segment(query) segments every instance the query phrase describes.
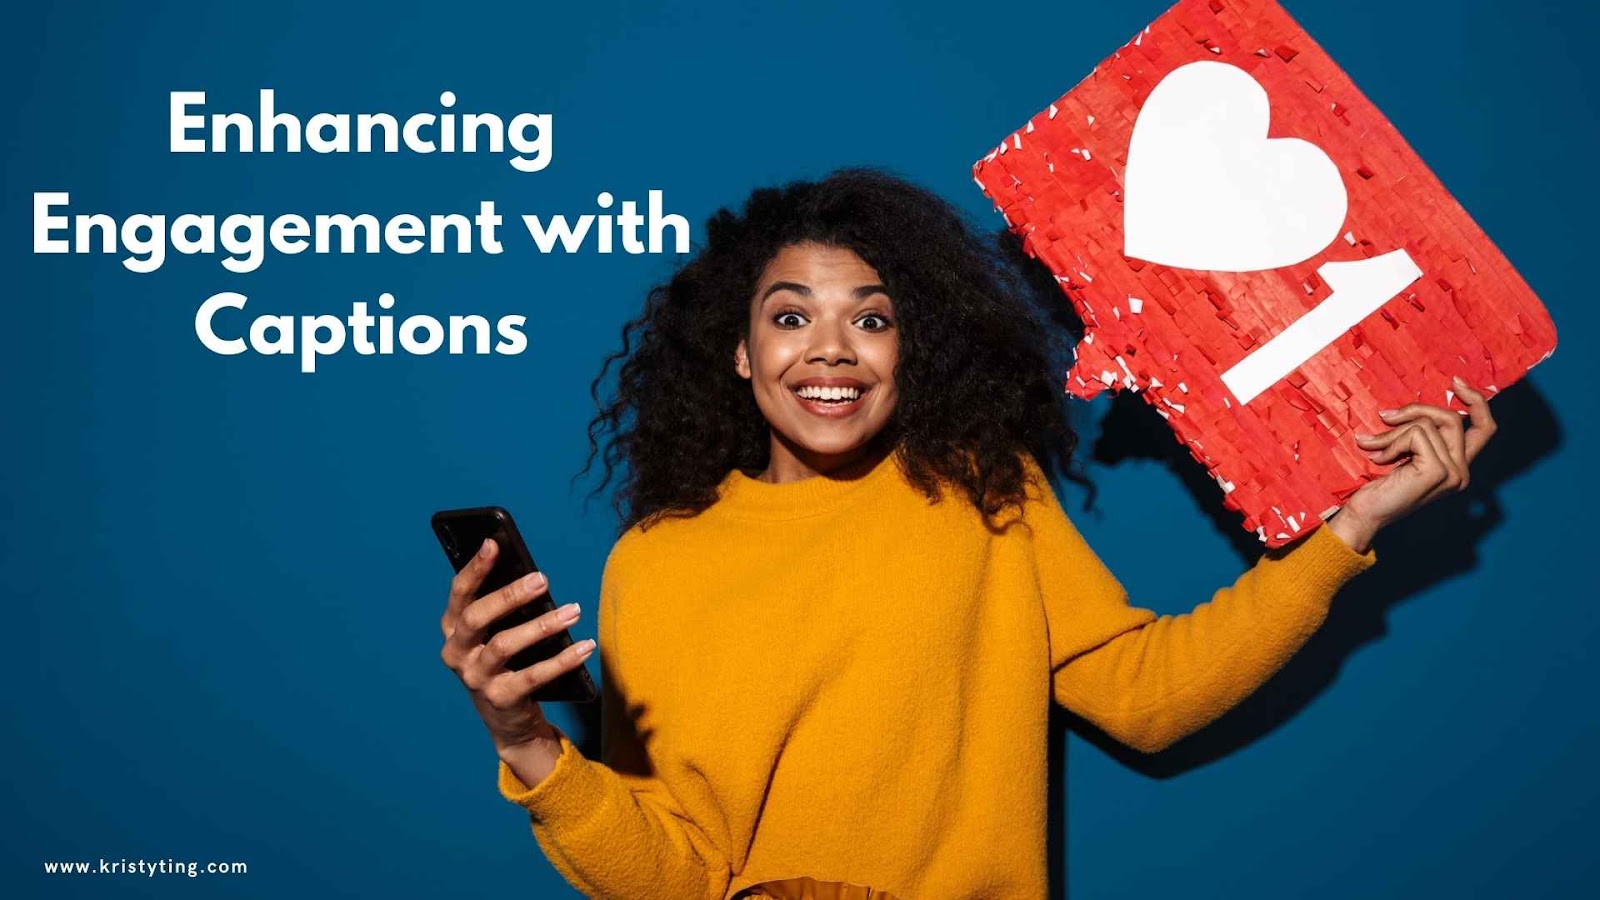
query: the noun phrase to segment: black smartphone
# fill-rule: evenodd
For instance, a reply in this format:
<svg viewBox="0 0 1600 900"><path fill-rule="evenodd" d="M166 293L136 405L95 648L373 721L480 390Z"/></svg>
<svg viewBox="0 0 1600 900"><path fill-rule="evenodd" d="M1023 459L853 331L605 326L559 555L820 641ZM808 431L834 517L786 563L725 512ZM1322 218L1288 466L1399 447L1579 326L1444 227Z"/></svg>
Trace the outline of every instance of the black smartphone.
<svg viewBox="0 0 1600 900"><path fill-rule="evenodd" d="M486 539L493 538L498 546L498 556L475 596L482 597L538 570L509 512L499 506L439 511L431 517L432 527L454 570L458 572L470 562ZM593 702L599 694L585 666L581 665L529 694L536 702ZM520 670L557 654L574 643L568 630L564 629L512 656L504 665L508 671ZM527 622L557 607L548 593L505 614L491 625L486 637Z"/></svg>

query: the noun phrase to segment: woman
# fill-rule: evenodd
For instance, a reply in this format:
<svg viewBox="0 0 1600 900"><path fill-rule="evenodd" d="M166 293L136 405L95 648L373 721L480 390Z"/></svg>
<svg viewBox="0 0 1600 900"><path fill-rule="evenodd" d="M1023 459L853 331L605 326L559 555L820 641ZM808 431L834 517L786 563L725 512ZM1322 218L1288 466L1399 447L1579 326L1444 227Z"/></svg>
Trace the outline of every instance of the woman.
<svg viewBox="0 0 1600 900"><path fill-rule="evenodd" d="M773 897L1034 898L1046 895L1047 716L1053 700L1134 747L1153 753L1211 721L1257 688L1316 630L1339 586L1375 561L1368 544L1378 528L1467 481L1467 465L1495 429L1482 395L1458 383L1474 427L1442 408L1414 404L1385 417L1392 429L1358 441L1389 473L1359 489L1323 527L1259 563L1190 614L1160 617L1135 607L1064 515L1040 465L1072 449L1043 327L1003 265L933 195L882 174L855 170L752 195L741 214L723 210L707 223L706 244L625 330L616 397L591 424L591 438L607 433L605 483L618 463L628 464L619 499L625 530L606 562L597 617L603 676L602 761L587 760L526 695L583 661L592 641L522 671L505 671L504 660L577 620L577 609L551 613L484 641L486 625L544 592L538 575L472 601L498 549L490 542L453 583L443 622L445 663L462 678L497 745L502 795L528 809L535 837L555 867L586 895L628 898Z"/></svg>

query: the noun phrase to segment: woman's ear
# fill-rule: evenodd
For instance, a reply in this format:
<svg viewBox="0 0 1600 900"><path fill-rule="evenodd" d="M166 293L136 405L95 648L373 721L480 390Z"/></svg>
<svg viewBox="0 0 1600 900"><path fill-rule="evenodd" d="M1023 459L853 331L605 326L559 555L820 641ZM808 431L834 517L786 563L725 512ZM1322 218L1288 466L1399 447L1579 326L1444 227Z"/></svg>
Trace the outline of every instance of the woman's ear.
<svg viewBox="0 0 1600 900"><path fill-rule="evenodd" d="M736 371L741 378L748 380L752 378L752 372L749 364L747 348L745 340L741 338L737 346L735 354L735 367Z"/></svg>

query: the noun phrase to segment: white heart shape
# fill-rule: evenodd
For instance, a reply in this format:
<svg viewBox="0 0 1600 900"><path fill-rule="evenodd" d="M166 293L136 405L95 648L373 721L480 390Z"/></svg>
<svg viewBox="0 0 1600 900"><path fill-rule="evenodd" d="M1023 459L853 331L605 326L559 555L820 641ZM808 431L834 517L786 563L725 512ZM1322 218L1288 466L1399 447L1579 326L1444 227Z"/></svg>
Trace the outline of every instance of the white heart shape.
<svg viewBox="0 0 1600 900"><path fill-rule="evenodd" d="M1130 142L1125 176L1124 253L1128 256L1186 269L1241 272L1281 268L1314 257L1337 237L1347 212L1347 194L1337 167L1319 147L1298 138L1266 138L1271 110L1265 89L1247 72L1226 63L1202 61L1175 68L1153 90L1138 115Z"/></svg>

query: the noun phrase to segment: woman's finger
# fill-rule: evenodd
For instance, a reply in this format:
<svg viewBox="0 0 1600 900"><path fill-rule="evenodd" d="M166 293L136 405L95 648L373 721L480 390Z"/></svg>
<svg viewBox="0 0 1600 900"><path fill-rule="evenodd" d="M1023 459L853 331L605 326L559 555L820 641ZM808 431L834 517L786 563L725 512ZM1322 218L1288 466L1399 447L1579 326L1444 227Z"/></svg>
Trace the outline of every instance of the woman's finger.
<svg viewBox="0 0 1600 900"><path fill-rule="evenodd" d="M492 701L503 707L515 704L540 687L555 680L567 672L580 667L597 645L592 639L585 639L564 649L561 653L520 670L504 674L484 690L487 697L493 691Z"/></svg>
<svg viewBox="0 0 1600 900"><path fill-rule="evenodd" d="M446 641L460 650L463 657L472 648L483 642L483 636L489 625L514 609L526 604L547 591L548 583L543 573L535 572L521 578L470 603L461 613L457 620L456 627Z"/></svg>
<svg viewBox="0 0 1600 900"><path fill-rule="evenodd" d="M1369 453L1389 447L1393 442L1410 439L1405 426L1401 426L1373 435L1367 435L1359 434L1355 435L1356 441L1361 448Z"/></svg>
<svg viewBox="0 0 1600 900"><path fill-rule="evenodd" d="M561 608L543 614L530 621L500 632L488 639L483 652L476 657L473 663L484 667L486 674L491 676L500 674L506 661L525 649L567 629L579 619L579 604L569 604Z"/></svg>
<svg viewBox="0 0 1600 900"><path fill-rule="evenodd" d="M1429 499L1456 480L1455 473L1442 439L1429 420L1419 420L1403 426L1393 434L1388 444L1380 450L1370 453L1375 462L1382 464L1394 462L1404 456L1411 457L1405 463L1416 475L1424 480L1426 488L1420 500Z"/></svg>
<svg viewBox="0 0 1600 900"><path fill-rule="evenodd" d="M1497 425L1490 411L1488 399L1461 378L1457 376L1454 380L1456 393L1467 407L1472 426L1467 432L1465 440L1465 455L1469 463L1474 459L1497 430Z"/></svg>
<svg viewBox="0 0 1600 900"><path fill-rule="evenodd" d="M1428 502L1444 492L1460 490L1465 484L1467 478L1465 461L1452 451L1447 442L1430 420L1420 420L1415 423L1428 443L1425 453L1433 459L1432 465L1437 467L1443 473L1436 485L1422 498L1421 502Z"/></svg>
<svg viewBox="0 0 1600 900"><path fill-rule="evenodd" d="M1414 432L1418 426L1414 423L1409 423L1374 436L1357 437L1357 442L1376 463L1388 464L1413 451L1412 442L1415 438Z"/></svg>
<svg viewBox="0 0 1600 900"><path fill-rule="evenodd" d="M1384 421L1392 426L1396 426L1424 418L1433 422L1451 454L1465 463L1464 451L1465 447L1464 434L1465 430L1461 415L1453 411L1432 405L1413 403L1396 410L1387 410L1379 413Z"/></svg>
<svg viewBox="0 0 1600 900"><path fill-rule="evenodd" d="M446 639L450 636L463 609L473 600L480 585L492 567L498 548L492 538L485 540L473 558L452 578L447 607L440 623Z"/></svg>

